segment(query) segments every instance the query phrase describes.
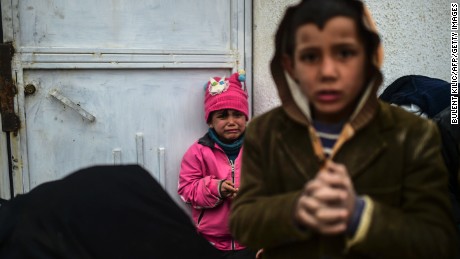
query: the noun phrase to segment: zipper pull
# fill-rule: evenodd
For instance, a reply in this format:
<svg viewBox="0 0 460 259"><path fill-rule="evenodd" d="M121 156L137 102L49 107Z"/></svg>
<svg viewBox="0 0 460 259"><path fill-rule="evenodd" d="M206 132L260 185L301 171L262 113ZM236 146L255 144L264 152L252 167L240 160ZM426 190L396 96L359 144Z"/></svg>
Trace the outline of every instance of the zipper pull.
<svg viewBox="0 0 460 259"><path fill-rule="evenodd" d="M231 160L229 160L231 167L232 172L231 173L232 179L232 183L234 183L234 173L235 169L234 162Z"/></svg>

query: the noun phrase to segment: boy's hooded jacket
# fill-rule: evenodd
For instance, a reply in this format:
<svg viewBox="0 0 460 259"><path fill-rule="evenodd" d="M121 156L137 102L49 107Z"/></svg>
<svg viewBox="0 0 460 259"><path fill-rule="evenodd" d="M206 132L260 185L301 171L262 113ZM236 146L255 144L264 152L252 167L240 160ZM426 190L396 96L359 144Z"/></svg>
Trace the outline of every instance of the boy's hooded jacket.
<svg viewBox="0 0 460 259"><path fill-rule="evenodd" d="M354 113L345 125L333 151L332 160L345 165L351 177L357 195L365 195L366 207L357 232L353 238L342 235L329 236L321 235L311 229L299 227L294 221L294 208L306 182L314 178L325 159L320 142L312 126L308 103L282 66L284 32L297 5L288 9L279 27L275 42L276 51L271 64L271 71L282 102L281 106L253 119L246 130L240 191L232 206L230 229L239 241L253 248L264 248L263 259L288 258L453 258L455 234L447 188L448 177L440 152L440 138L435 124L377 100L376 92L382 80L379 72L375 76L362 95ZM383 54L380 46L373 57L373 66L380 70ZM365 10L363 20L369 30L376 32L374 24L367 10Z"/></svg>

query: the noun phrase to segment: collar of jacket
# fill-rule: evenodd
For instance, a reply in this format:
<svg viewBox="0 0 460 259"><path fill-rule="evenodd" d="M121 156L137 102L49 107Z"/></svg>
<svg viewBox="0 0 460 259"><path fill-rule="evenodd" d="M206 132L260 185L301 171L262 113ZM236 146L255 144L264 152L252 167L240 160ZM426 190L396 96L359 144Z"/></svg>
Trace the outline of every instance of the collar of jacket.
<svg viewBox="0 0 460 259"><path fill-rule="evenodd" d="M387 146L387 140L385 137L387 131L391 131L395 126L396 121L391 111L391 106L378 100L375 116L360 133L356 138L345 145L341 145L341 150L335 152L334 161L347 164L347 168L351 176L355 177L363 172L368 166ZM290 119L289 115L284 111L283 121L277 124L282 125L276 135L280 144L279 148L283 149L288 155L285 157L302 172L306 179L310 179L315 176L311 172L320 170L314 166L318 163L320 168L324 165L325 159L316 153L314 135L308 134L307 138L298 138L299 134L305 134L305 131L298 127L299 123ZM316 160L305 159L306 152L314 152ZM360 153L355 151L360 149Z"/></svg>
<svg viewBox="0 0 460 259"><path fill-rule="evenodd" d="M212 148L215 148L215 143L209 135L208 133L204 133L206 134L198 140L198 143L205 146Z"/></svg>
<svg viewBox="0 0 460 259"><path fill-rule="evenodd" d="M270 65L271 72L278 91L278 94L281 100L283 108L289 117L295 121L307 127L312 139L312 144L316 155L325 161L325 157L321 143L311 122L311 116L308 102L299 89L297 84L286 72L283 66L283 58L285 46L285 32L290 23L291 18L300 4L287 9L285 15L280 24L275 37L275 53ZM362 95L360 100L353 113L344 127L333 149L330 159L332 159L334 155L346 141L353 137L354 133L362 128L370 122L375 115L378 109L377 91L382 81L382 76L379 70L374 77L370 79L368 84ZM378 33L375 24L367 8L364 5L363 21L365 26L371 31ZM373 65L377 68L381 67L383 59L383 49L381 43L377 48L372 58Z"/></svg>
<svg viewBox="0 0 460 259"><path fill-rule="evenodd" d="M278 57L274 57L271 63L271 70L283 108L291 119L308 127L311 126L311 117L310 110L307 99L302 94L297 84L288 74L281 65L281 54L278 53ZM382 81L381 78L375 78L370 82L362 95L360 100L348 123L350 124L354 131L358 131L368 123L374 116L377 110L378 105L377 92L378 88Z"/></svg>
<svg viewBox="0 0 460 259"><path fill-rule="evenodd" d="M271 65L273 77L277 86L279 95L281 99L283 108L289 117L295 121L307 127L311 136L313 148L316 155L320 160L326 160L321 142L311 122L311 117L309 105L307 98L302 94L297 84L282 67L280 59L278 63L274 57ZM342 131L338 139L333 148L332 153L329 159L333 160L333 157L345 142L352 138L354 134L370 122L378 110L378 101L376 93L382 79L376 78L369 83L356 107L348 122L344 126Z"/></svg>

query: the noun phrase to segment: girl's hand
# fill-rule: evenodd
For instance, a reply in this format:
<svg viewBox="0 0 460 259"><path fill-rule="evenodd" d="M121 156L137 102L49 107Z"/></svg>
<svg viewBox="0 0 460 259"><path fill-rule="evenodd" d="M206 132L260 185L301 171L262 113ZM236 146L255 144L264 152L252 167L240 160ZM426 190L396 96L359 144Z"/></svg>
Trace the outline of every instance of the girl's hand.
<svg viewBox="0 0 460 259"><path fill-rule="evenodd" d="M224 180L221 185L220 192L223 198L226 198L231 197L231 198L235 197L237 192L238 192L238 188L234 188L234 183L231 182L233 181L228 180Z"/></svg>

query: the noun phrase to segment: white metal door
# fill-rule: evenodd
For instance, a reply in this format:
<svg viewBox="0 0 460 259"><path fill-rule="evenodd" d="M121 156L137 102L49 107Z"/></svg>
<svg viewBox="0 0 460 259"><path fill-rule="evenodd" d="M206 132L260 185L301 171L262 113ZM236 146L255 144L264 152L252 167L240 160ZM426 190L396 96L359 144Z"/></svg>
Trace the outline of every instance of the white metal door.
<svg viewBox="0 0 460 259"><path fill-rule="evenodd" d="M177 180L181 157L190 144L206 131L203 109L204 85L209 76L226 76L242 67L251 75L250 63L251 1L237 0L134 0L48 0L44 1L24 0L2 0L4 38L13 42L16 52L13 62L13 77L18 88L17 111L22 123L18 134L12 134L13 170L14 193L26 192L41 183L60 178L80 168L98 164L116 164L139 163L152 173L177 201ZM249 75L248 85L251 92Z"/></svg>

